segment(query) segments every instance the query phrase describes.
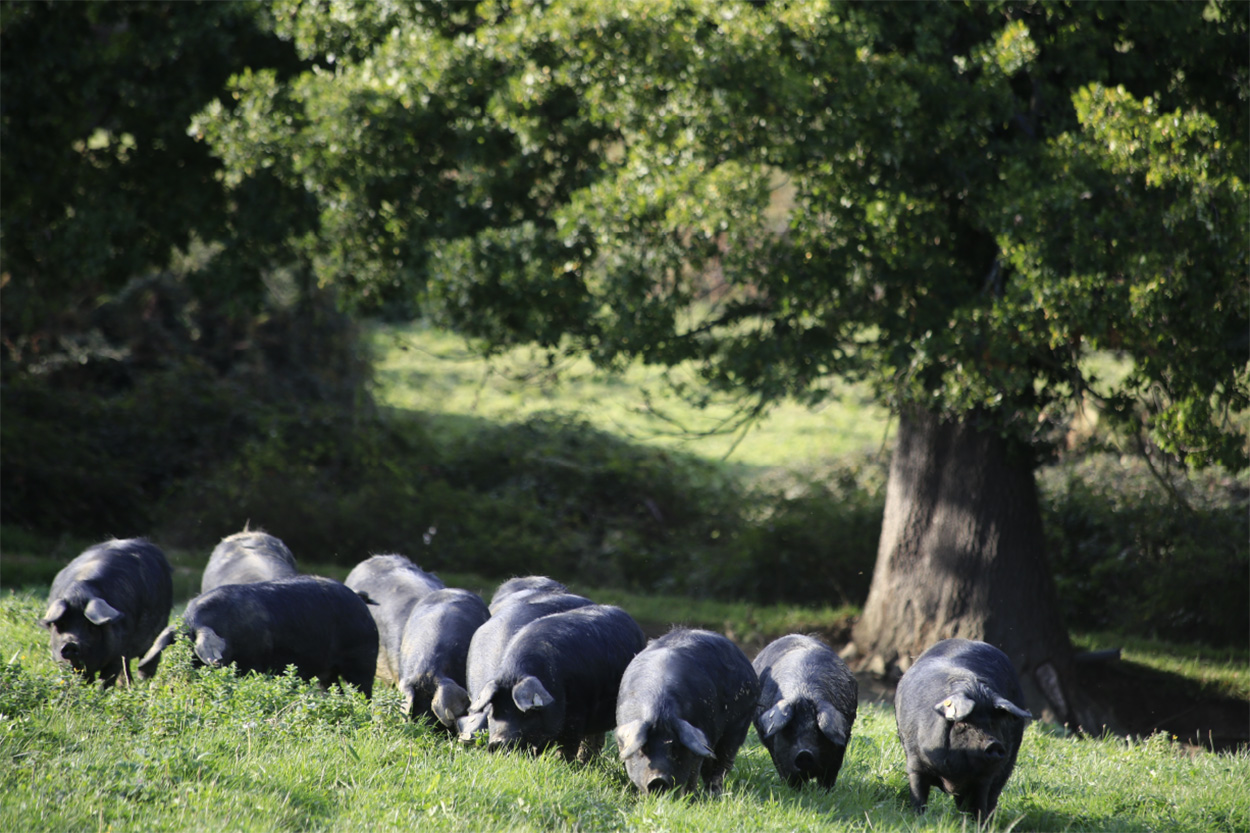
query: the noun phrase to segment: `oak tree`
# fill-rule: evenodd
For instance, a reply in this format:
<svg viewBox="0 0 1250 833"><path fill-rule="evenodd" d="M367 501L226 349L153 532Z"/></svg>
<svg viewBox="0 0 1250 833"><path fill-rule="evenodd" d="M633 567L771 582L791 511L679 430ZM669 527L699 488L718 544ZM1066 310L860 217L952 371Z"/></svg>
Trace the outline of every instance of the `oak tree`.
<svg viewBox="0 0 1250 833"><path fill-rule="evenodd" d="M1033 472L1085 402L1188 465L1245 466L1245 440L1228 416L1247 407L1247 8L1240 4L922 3L522 2L381 4L289 0L274 7L275 26L314 68L289 82L261 70L236 77L237 108L212 105L194 121L238 188L264 175L319 212L316 232L289 235L289 254L312 262L321 281L337 284L360 306L429 314L491 350L523 342L613 366L629 361L697 367L710 386L738 394L753 413L786 396L813 404L830 395L833 376L866 381L900 416L876 572L853 642L861 662L899 670L936 638L982 638L1006 649L1022 673L1032 706L1060 720L1097 728L1105 717L1080 691L1046 562ZM1086 359L1100 350L1120 356L1130 369L1120 378L1098 378Z"/></svg>

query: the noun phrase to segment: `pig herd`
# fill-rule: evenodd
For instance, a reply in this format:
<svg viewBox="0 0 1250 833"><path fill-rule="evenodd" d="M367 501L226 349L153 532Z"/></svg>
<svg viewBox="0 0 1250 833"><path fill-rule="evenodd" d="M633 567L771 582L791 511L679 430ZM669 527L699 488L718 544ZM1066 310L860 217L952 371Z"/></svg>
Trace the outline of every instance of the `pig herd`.
<svg viewBox="0 0 1250 833"><path fill-rule="evenodd" d="M238 672L282 673L289 665L324 686L346 681L370 697L375 677L399 689L406 715L427 721L466 744L483 740L490 749L557 750L566 760L586 761L598 754L612 731L629 778L641 793L672 791L719 793L750 728L754 727L782 779L795 788L810 780L832 789L842 765L857 710L857 682L842 659L821 641L795 633L773 641L751 661L731 640L712 631L678 628L649 642L636 621L620 607L595 603L542 575L510 579L498 588L488 604L474 592L450 587L402 555L375 555L359 563L343 582L299 573L292 553L278 538L247 529L220 541L204 571L200 594L190 601L179 624L168 626L172 603L172 570L162 551L144 539L110 540L87 549L56 576L42 623L49 631L53 659L67 663L89 681L130 679L129 659L138 657L135 677L154 675L163 650L179 638L190 642L195 665L234 666ZM933 785L953 796L959 808L983 816L993 811L1015 762L1027 720L1017 674L1005 654L984 642L949 638L931 647L902 675L894 705L914 808L922 812Z"/></svg>

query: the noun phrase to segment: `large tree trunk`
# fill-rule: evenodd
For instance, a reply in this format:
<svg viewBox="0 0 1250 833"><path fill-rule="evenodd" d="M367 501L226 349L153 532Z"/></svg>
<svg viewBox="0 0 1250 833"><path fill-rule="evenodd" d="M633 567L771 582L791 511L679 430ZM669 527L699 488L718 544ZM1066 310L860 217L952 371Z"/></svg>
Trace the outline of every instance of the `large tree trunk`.
<svg viewBox="0 0 1250 833"><path fill-rule="evenodd" d="M1017 666L1030 708L1036 716L1091 731L1101 731L1107 720L1103 711L1085 698L1074 675L1072 649L1058 610L1056 590L1048 567L1031 455L992 432L978 431L972 420L951 423L921 411L902 416L888 483L883 525L873 580L863 613L855 628L849 657L861 668L889 675L905 671L919 654L938 640L954 636L982 640L1001 648Z"/></svg>

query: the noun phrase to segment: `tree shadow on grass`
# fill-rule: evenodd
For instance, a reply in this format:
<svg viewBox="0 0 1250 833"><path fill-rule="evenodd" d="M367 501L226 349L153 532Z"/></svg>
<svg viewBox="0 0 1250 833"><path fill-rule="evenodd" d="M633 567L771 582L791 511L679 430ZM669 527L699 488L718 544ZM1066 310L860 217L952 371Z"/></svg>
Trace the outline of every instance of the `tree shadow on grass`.
<svg viewBox="0 0 1250 833"><path fill-rule="evenodd" d="M1186 744L1216 752L1233 751L1250 747L1250 703L1210 691L1194 680L1129 661L1112 660L1103 662L1077 664L1082 685L1095 697L1111 707L1118 723L1117 732L1132 736L1144 737L1159 732L1165 732Z"/></svg>

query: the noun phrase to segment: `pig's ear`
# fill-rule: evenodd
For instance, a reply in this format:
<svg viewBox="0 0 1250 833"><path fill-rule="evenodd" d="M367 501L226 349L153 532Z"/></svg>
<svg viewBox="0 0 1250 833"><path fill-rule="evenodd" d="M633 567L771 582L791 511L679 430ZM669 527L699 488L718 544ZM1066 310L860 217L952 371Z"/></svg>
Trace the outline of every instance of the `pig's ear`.
<svg viewBox="0 0 1250 833"><path fill-rule="evenodd" d="M674 724L681 743L694 753L703 757L714 758L714 753L707 741L706 735L700 730L685 720L677 719Z"/></svg>
<svg viewBox="0 0 1250 833"><path fill-rule="evenodd" d="M643 720L637 720L618 726L615 730L620 758L624 760L637 753L646 742L648 725Z"/></svg>
<svg viewBox="0 0 1250 833"><path fill-rule="evenodd" d="M951 695L934 706L935 711L944 716L947 721L956 722L964 719L971 714L977 704L967 694L960 692Z"/></svg>
<svg viewBox="0 0 1250 833"><path fill-rule="evenodd" d="M840 746L846 746L848 741L850 728L844 715L830 702L826 701L818 704L817 723L822 733L833 743Z"/></svg>
<svg viewBox="0 0 1250 833"><path fill-rule="evenodd" d="M99 597L93 597L84 608L84 615L92 624L99 625L107 624L123 618L123 614L111 606L103 599Z"/></svg>
<svg viewBox="0 0 1250 833"><path fill-rule="evenodd" d="M994 702L994 709L1004 711L1018 718L1025 720L1031 720L1033 716L1026 710L1021 708L1012 702L1001 696L996 696Z"/></svg>
<svg viewBox="0 0 1250 833"><path fill-rule="evenodd" d="M212 666L222 665L226 646L226 641L211 628L207 627L201 627L197 634L194 647L195 654L206 664Z"/></svg>
<svg viewBox="0 0 1250 833"><path fill-rule="evenodd" d="M758 719L758 724L761 740L770 738L787 725L793 716L793 702L783 698L774 706L761 714Z"/></svg>
<svg viewBox="0 0 1250 833"><path fill-rule="evenodd" d="M540 710L552 704L555 700L535 676L526 676L516 683L512 692L513 700L516 705L523 713L533 710Z"/></svg>
<svg viewBox="0 0 1250 833"><path fill-rule="evenodd" d="M492 680L483 687L476 698L469 704L469 712L483 712L487 707L497 691L498 687L496 682Z"/></svg>
<svg viewBox="0 0 1250 833"><path fill-rule="evenodd" d="M63 599L57 599L51 603L43 617L39 621L42 626L47 628L60 619L68 610L68 603Z"/></svg>
<svg viewBox="0 0 1250 833"><path fill-rule="evenodd" d="M433 711L438 720L446 726L453 728L456 724L457 718L467 713L469 706L469 699L467 691L453 680L445 678L440 681L433 699L432 706Z"/></svg>
<svg viewBox="0 0 1250 833"><path fill-rule="evenodd" d="M171 645L176 639L176 627L172 625L164 629L157 637L145 655L139 660L137 668L139 672L148 673L149 667L154 671L163 651Z"/></svg>

